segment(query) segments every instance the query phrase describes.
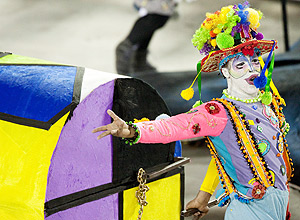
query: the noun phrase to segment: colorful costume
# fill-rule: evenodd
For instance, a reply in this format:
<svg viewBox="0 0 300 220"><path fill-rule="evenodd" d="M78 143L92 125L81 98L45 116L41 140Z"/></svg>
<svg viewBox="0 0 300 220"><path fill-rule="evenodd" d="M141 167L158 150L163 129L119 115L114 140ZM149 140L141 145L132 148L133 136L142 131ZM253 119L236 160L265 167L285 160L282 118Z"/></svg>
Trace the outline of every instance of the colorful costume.
<svg viewBox="0 0 300 220"><path fill-rule="evenodd" d="M231 194L236 196L231 198L231 200L238 199L241 203L251 204L256 200L262 199L269 187L274 191L282 191L284 195L284 201L281 205L287 207L288 196L287 185L288 174L291 170L284 138L285 131L283 126L285 123L283 115L279 120L272 108L279 114L279 110L274 97L274 104L269 106L265 105L260 102L245 103L224 97L216 101L208 102L190 110L189 112L166 119L155 121L136 123L140 132L140 138L138 142L143 143L165 143L181 139L204 136L208 136L210 149L216 162L223 187L228 196ZM228 110L230 106L234 108L233 113ZM238 134L243 128L246 134ZM233 210L240 210L237 207Z"/></svg>
<svg viewBox="0 0 300 220"><path fill-rule="evenodd" d="M194 36L192 42L201 52L208 55L197 65L198 75L202 71L209 72L219 70L232 59L241 56L252 56L255 52L258 56L270 52L267 62L263 67L260 76L254 79L254 86L261 89L265 87L265 91L261 91L256 98L243 100L229 95L225 89L222 98L205 103L200 102L192 108L189 112L158 121L142 122L133 125L140 131L136 142L145 143L163 143L195 137L206 136L208 145L212 154L213 160L216 164L225 196L219 205L224 205L231 199L224 219L285 219L288 202L288 182L291 176L292 169L285 137L289 129L280 105L284 104L284 100L280 97L274 85L271 81L272 61L268 73L266 68L273 51L278 46L276 41L262 40L263 36L256 31L263 13L249 7L248 2L242 4L225 7L213 14L208 14L206 19ZM190 99L193 94L192 86L181 94L185 99ZM211 194L214 189L206 182L202 188ZM199 92L201 85L201 77L198 78ZM270 91L270 84L273 91L273 96ZM211 185L215 185L214 178ZM209 171L209 176L214 171Z"/></svg>

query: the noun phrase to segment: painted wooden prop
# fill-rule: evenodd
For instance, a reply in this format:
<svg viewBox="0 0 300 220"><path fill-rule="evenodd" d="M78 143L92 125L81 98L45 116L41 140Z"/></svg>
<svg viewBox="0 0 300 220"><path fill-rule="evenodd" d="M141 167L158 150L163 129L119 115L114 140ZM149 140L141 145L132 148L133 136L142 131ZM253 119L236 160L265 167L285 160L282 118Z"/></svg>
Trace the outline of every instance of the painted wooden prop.
<svg viewBox="0 0 300 220"><path fill-rule="evenodd" d="M4 219L29 219L34 220L45 219L49 220L72 219L136 219L140 207L134 195L138 184L136 180L137 171L141 167L147 170L157 170L174 163L174 143L165 145L161 144L150 145L140 144L129 147L119 139L108 136L97 142L96 135L91 132L94 128L111 122L110 118L106 113L107 109L112 109L121 117L128 121L138 118L147 117L152 120L162 113L170 114L167 106L155 90L143 81L81 67L60 64L12 54L6 54L0 58L0 144L0 216ZM179 167L171 170L149 181L150 190L147 194L148 206L144 208L143 219L180 219L180 211L183 204L183 168Z"/></svg>

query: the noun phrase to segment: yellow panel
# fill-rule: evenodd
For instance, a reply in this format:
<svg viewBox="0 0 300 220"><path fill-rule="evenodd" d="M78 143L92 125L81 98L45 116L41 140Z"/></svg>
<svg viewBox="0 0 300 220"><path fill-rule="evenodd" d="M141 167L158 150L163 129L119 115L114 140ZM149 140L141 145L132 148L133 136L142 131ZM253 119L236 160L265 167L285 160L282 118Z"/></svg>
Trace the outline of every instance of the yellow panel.
<svg viewBox="0 0 300 220"><path fill-rule="evenodd" d="M18 55L14 54L9 55L5 56L0 59L0 64L48 64L61 65L53 62L52 62L39 59L28 57Z"/></svg>
<svg viewBox="0 0 300 220"><path fill-rule="evenodd" d="M48 171L53 151L56 145L62 129L69 113L67 113L48 130L40 129L16 124L0 120L0 213L1 219L16 220L35 220L44 219L44 205Z"/></svg>
<svg viewBox="0 0 300 220"><path fill-rule="evenodd" d="M176 174L176 175L155 181L148 184L150 190L146 194L146 200L148 203L148 205L144 207L144 211L142 217L143 220L164 220L168 219L175 220L180 220L181 202L181 197L180 193L181 191L180 174ZM138 213L140 207L135 196L135 194L137 187L124 191L123 198L124 199L123 206L123 212L124 220L130 220L137 219Z"/></svg>

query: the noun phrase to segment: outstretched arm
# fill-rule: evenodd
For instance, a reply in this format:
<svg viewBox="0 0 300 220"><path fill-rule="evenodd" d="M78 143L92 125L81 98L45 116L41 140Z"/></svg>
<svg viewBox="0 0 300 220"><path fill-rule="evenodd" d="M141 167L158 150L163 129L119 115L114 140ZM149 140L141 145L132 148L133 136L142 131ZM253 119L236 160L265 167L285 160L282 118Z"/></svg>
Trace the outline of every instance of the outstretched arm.
<svg viewBox="0 0 300 220"><path fill-rule="evenodd" d="M192 109L188 112L173 116L169 118L153 121L140 122L136 124L140 132L140 136L139 143L167 143L179 140L188 139L197 137L210 136L219 136L224 129L226 125L228 120L226 111L222 105L215 101L205 103L197 107Z"/></svg>
<svg viewBox="0 0 300 220"><path fill-rule="evenodd" d="M218 136L224 129L228 120L226 112L224 108L220 103L214 101L212 102L205 103L193 109L186 113L181 114L165 119L135 123L135 125L138 129L139 133L137 143L169 143L174 141L197 137L208 136ZM111 124L99 127L93 130L94 133L102 131L104 132L98 136L98 139L111 134L118 137L128 138L132 138L137 135L134 128L128 125L110 110L108 110L108 114L112 117L113 121Z"/></svg>

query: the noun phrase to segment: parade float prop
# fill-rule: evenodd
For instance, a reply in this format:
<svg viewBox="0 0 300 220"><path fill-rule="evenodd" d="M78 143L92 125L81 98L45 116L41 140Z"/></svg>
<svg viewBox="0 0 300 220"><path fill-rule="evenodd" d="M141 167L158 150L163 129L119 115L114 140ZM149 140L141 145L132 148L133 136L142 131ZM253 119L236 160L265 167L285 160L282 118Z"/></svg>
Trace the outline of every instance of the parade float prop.
<svg viewBox="0 0 300 220"><path fill-rule="evenodd" d="M128 147L122 140L108 136L99 141L91 131L100 124L108 124L111 120L106 112L109 108L126 120L141 119L145 117L151 120L162 114L171 114L157 91L141 80L70 65L64 65L37 59L1 52L0 65L0 145L0 213L1 219L57 220L62 219L142 219L180 219L180 212L183 206L184 182L184 170L182 165L189 162L189 158L174 158L174 144L140 144Z"/></svg>

